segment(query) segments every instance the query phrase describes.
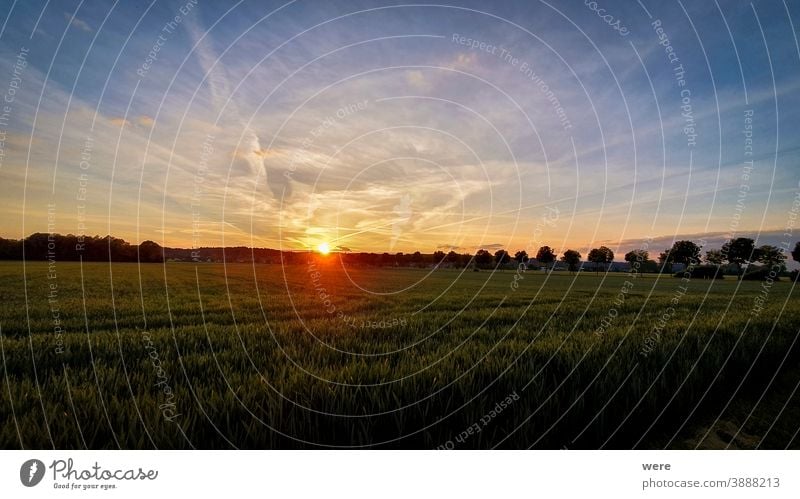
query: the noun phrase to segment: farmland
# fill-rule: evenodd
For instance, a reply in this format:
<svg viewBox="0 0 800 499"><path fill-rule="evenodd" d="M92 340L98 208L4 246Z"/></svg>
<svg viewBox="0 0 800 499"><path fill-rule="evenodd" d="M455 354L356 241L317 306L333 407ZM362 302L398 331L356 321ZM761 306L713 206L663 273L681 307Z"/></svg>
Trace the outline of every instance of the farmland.
<svg viewBox="0 0 800 499"><path fill-rule="evenodd" d="M685 280L668 276L611 274L411 269L342 268L333 254L309 265L78 263L0 262L2 381L0 389L0 443L3 448L305 448L332 447L433 448L644 448L712 446L779 448L798 447L796 399L800 295L792 283L725 280Z"/></svg>

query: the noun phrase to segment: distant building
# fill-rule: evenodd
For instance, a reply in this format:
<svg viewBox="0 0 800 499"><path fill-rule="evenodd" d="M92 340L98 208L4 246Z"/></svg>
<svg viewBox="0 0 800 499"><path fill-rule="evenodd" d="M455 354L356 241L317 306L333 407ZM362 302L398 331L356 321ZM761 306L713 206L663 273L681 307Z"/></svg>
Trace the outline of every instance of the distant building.
<svg viewBox="0 0 800 499"><path fill-rule="evenodd" d="M584 261L580 264L583 271L600 272L629 272L631 268L629 262L619 262L615 261L608 264L602 264Z"/></svg>

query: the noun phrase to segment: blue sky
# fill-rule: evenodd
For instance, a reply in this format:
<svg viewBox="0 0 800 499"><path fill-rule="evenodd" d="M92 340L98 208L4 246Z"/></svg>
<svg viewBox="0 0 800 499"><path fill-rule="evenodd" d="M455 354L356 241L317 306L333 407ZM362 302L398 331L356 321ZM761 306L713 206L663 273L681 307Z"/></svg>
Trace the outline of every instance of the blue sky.
<svg viewBox="0 0 800 499"><path fill-rule="evenodd" d="M251 245L300 250L325 242L355 250L382 251L495 248L535 250L540 244L583 251L604 243L619 253L645 245L658 252L676 239L705 240L708 249L733 234L757 237L761 243L794 245L800 234L785 234L799 189L800 57L796 35L800 7L781 1L752 2L457 2L445 5L412 5L395 2L184 2L3 2L0 12L0 90L5 96L16 81L7 122L0 122L3 145L0 191L3 237L17 237L48 229L47 204L55 204L50 223L60 233L113 234L134 241L149 239L171 246ZM681 105L690 105L697 140L689 144ZM666 50L667 44L685 71L681 88ZM155 44L159 49L146 72L142 68ZM752 126L752 156L743 131ZM25 67L20 70L18 55L25 48Z"/></svg>

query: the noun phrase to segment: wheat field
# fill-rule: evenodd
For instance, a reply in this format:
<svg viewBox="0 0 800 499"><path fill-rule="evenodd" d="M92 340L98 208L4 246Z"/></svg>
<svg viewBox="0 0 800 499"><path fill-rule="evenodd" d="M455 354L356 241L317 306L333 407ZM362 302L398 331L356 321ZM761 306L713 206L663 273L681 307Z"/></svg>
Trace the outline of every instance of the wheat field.
<svg viewBox="0 0 800 499"><path fill-rule="evenodd" d="M304 265L79 263L0 262L2 381L0 392L0 444L5 448L302 448L341 447L426 448L651 448L674 447L796 448L798 405L793 389L798 383L796 338L800 329L800 297L793 284L679 279L669 276L579 273L343 268L333 255Z"/></svg>

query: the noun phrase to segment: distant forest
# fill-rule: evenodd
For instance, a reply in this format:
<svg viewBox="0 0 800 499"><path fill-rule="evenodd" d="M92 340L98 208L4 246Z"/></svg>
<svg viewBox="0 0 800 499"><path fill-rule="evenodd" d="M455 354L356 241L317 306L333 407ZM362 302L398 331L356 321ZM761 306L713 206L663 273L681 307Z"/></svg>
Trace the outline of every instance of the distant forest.
<svg viewBox="0 0 800 499"><path fill-rule="evenodd" d="M788 274L785 264L788 255L800 263L800 241L792 248L767 245L756 246L752 238L738 237L727 242L719 249L709 249L701 256L702 248L691 241L677 241L658 255L656 260L651 259L648 251L637 249L624 254L624 262L616 261L612 250L604 246L590 250L585 261L578 251L567 248L560 257L548 246L540 247L536 255L529 256L523 249L512 255L502 248L492 253L485 249L479 249L475 254L437 251L430 253L394 253L340 252L335 255L346 264L360 266L389 267L431 267L489 269L515 268L522 266L528 269L581 271L668 272L690 270L694 276L719 278L726 274L763 279ZM136 245L111 236L83 236L46 233L35 233L22 240L0 238L0 260L17 260L145 262L162 262L167 261L284 264L305 264L315 253L308 251L284 251L266 248L232 247L168 248L149 240Z"/></svg>

